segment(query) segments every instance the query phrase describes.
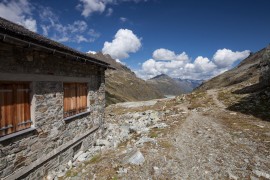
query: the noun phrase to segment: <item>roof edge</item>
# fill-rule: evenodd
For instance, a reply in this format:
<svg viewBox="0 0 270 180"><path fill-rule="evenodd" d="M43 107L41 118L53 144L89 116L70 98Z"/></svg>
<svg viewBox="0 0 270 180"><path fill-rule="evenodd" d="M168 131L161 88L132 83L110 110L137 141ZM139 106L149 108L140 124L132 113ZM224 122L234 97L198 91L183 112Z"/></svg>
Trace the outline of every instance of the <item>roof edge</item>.
<svg viewBox="0 0 270 180"><path fill-rule="evenodd" d="M46 46L35 43L17 38L0 32L0 36L2 36L2 41L8 41L8 38L28 45L28 47L33 46L34 46L45 49L49 51L52 51L52 53L57 53L55 52L66 55L73 57L76 57L78 59L82 59L89 62L100 65L100 66L104 66L108 68L110 65L110 64L96 59L92 57L86 55L85 54L83 58L82 55L78 55L69 53L64 51L58 50L52 48L46 47Z"/></svg>

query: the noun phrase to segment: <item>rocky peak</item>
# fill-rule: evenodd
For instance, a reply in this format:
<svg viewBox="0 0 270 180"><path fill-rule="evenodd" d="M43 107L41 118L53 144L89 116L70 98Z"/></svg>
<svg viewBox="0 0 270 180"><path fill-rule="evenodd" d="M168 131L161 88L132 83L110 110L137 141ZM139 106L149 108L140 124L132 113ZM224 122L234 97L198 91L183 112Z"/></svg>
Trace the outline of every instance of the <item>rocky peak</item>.
<svg viewBox="0 0 270 180"><path fill-rule="evenodd" d="M158 75L150 79L173 79L171 77L165 74L161 74L159 75Z"/></svg>

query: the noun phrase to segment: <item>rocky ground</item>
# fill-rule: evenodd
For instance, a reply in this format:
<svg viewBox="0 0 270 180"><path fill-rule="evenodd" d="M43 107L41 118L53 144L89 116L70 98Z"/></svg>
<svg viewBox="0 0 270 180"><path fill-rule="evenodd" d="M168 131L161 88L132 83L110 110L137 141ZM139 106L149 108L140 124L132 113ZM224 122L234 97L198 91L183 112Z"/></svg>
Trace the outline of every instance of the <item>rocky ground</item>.
<svg viewBox="0 0 270 180"><path fill-rule="evenodd" d="M262 118L238 111L229 111L233 101L235 104L243 98L246 98L245 95L238 95L231 99L225 97L230 92L219 90L210 90L202 92L196 92L171 99L165 99L147 102L131 103L124 103L109 106L106 111L106 125L104 138L96 142L94 151L81 152L67 165L66 169L70 169L64 174L58 174L59 178L55 177L55 179L133 179L250 179L254 180L259 179L270 179L270 115L267 121L267 114Z"/></svg>

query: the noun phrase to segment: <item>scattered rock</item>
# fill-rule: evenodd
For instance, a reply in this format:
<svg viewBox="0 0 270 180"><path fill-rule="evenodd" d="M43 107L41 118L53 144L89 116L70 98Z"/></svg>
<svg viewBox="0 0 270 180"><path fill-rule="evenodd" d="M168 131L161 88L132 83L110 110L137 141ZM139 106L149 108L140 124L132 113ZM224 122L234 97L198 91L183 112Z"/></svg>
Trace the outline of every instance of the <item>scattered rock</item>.
<svg viewBox="0 0 270 180"><path fill-rule="evenodd" d="M82 153L76 160L80 162L82 162L86 160L90 153L88 152L84 153Z"/></svg>
<svg viewBox="0 0 270 180"><path fill-rule="evenodd" d="M139 145L140 147L144 145L143 144L147 142L152 142L150 143L156 144L157 142L155 139L147 137L143 136L145 137L141 137L135 144L138 148Z"/></svg>
<svg viewBox="0 0 270 180"><path fill-rule="evenodd" d="M69 169L72 168L72 161L70 159L69 162L67 164Z"/></svg>
<svg viewBox="0 0 270 180"><path fill-rule="evenodd" d="M55 175L49 174L48 176L47 174L46 180L53 180L55 177Z"/></svg>
<svg viewBox="0 0 270 180"><path fill-rule="evenodd" d="M229 176L229 179L237 180L239 178L230 172L228 172Z"/></svg>
<svg viewBox="0 0 270 180"><path fill-rule="evenodd" d="M270 174L268 174L265 172L257 170L255 170L251 171L259 177L263 177L267 179L270 179Z"/></svg>
<svg viewBox="0 0 270 180"><path fill-rule="evenodd" d="M168 127L168 125L164 123L158 123L160 124L156 124L150 128L158 128L159 129Z"/></svg>
<svg viewBox="0 0 270 180"><path fill-rule="evenodd" d="M102 139L98 139L98 141L97 139L95 145L98 146L109 146L110 144L110 142L106 140Z"/></svg>
<svg viewBox="0 0 270 180"><path fill-rule="evenodd" d="M158 176L162 173L161 172L159 168L155 166L154 168L153 166L154 173L157 177Z"/></svg>
<svg viewBox="0 0 270 180"><path fill-rule="evenodd" d="M81 154L85 153L83 151L79 151L75 156L74 154L73 161L75 161Z"/></svg>
<svg viewBox="0 0 270 180"><path fill-rule="evenodd" d="M59 174L58 172L56 176L59 178L64 177L65 176L65 172L60 172Z"/></svg>
<svg viewBox="0 0 270 180"><path fill-rule="evenodd" d="M144 163L145 159L143 155L137 148L133 148L130 152L126 154L122 161L125 164L129 163L132 164L139 165Z"/></svg>
<svg viewBox="0 0 270 180"><path fill-rule="evenodd" d="M255 125L261 128L264 128L266 126L260 125Z"/></svg>
<svg viewBox="0 0 270 180"><path fill-rule="evenodd" d="M122 175L123 174L127 174L128 170L128 169L120 167L117 172L118 174Z"/></svg>

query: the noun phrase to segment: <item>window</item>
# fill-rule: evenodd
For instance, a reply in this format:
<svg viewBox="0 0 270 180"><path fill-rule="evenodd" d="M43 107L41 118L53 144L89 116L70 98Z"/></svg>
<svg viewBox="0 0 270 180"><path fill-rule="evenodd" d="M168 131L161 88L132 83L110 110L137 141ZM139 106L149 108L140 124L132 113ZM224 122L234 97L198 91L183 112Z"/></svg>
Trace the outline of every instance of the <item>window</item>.
<svg viewBox="0 0 270 180"><path fill-rule="evenodd" d="M1 83L0 81L0 136L3 136L9 134L31 127L30 112L30 92L29 83Z"/></svg>
<svg viewBox="0 0 270 180"><path fill-rule="evenodd" d="M83 112L87 111L87 84L85 83L64 83L64 118L72 116Z"/></svg>

